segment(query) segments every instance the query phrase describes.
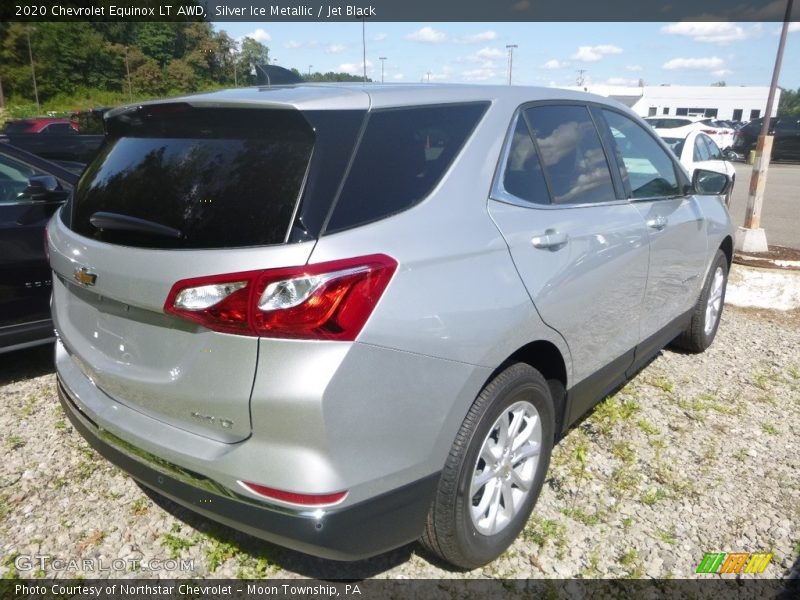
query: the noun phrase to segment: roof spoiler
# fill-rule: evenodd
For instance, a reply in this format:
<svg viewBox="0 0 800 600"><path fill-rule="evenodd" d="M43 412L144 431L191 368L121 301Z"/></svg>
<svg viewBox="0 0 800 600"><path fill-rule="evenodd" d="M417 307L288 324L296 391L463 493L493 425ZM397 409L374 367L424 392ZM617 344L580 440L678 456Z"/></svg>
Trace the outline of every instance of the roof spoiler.
<svg viewBox="0 0 800 600"><path fill-rule="evenodd" d="M265 85L267 86L303 83L303 79L296 73L280 66L263 64L265 65L255 65L257 80L257 85Z"/></svg>

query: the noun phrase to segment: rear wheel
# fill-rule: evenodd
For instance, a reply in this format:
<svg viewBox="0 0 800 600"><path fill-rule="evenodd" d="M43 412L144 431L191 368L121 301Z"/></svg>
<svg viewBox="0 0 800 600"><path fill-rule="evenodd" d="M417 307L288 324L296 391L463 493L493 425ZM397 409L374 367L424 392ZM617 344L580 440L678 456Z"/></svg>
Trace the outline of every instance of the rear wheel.
<svg viewBox="0 0 800 600"><path fill-rule="evenodd" d="M680 336L673 341L673 345L688 351L698 353L707 349L713 341L718 328L723 308L728 274L728 264L726 256L722 251L718 250L709 272L701 294L694 308L689 326Z"/></svg>
<svg viewBox="0 0 800 600"><path fill-rule="evenodd" d="M550 388L540 373L527 364L517 363L504 370L485 387L473 404L459 431L447 460L429 516L422 541L425 546L451 564L470 569L486 564L501 554L514 540L525 525L541 489L548 466L554 438L554 411Z"/></svg>

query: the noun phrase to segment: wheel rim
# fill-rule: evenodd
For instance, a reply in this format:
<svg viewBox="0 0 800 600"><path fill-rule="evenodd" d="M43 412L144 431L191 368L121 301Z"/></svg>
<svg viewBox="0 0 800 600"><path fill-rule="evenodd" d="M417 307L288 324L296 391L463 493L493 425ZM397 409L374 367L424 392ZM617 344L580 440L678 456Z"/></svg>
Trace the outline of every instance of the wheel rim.
<svg viewBox="0 0 800 600"><path fill-rule="evenodd" d="M479 532L485 535L494 535L504 529L520 511L531 489L538 467L542 441L541 419L537 410L529 401L519 401L506 408L493 425L483 442L473 472L470 484L470 514L472 523Z"/></svg>
<svg viewBox="0 0 800 600"><path fill-rule="evenodd" d="M714 274L708 298L705 316L705 323L704 330L706 335L710 335L716 326L721 311L724 287L724 275L722 267L717 267Z"/></svg>

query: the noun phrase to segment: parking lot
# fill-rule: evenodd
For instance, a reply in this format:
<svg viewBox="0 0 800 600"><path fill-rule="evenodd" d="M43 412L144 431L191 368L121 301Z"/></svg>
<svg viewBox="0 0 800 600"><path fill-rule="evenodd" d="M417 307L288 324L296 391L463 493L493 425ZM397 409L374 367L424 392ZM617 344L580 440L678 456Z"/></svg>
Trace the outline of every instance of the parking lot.
<svg viewBox="0 0 800 600"><path fill-rule="evenodd" d="M800 189L800 163L777 162L771 164L769 168L762 215L762 226L766 231L768 244L796 248L800 248ZM737 227L744 224L752 166L744 163L734 163L736 168L736 180L730 209L732 220Z"/></svg>
<svg viewBox="0 0 800 600"><path fill-rule="evenodd" d="M706 552L769 552L774 555L763 577L784 577L800 571L800 315L727 308L715 344L701 357L667 350L566 435L557 447L543 493L524 533L499 560L467 574L448 570L415 543L373 559L349 564L320 560L274 546L214 524L138 487L134 481L98 456L71 427L57 402L50 347L7 354L0 363L0 442L5 456L0 469L0 577L132 576L130 568L99 573L29 564L28 557L39 556L157 566L136 571L138 577L183 577L454 578L691 577ZM181 571L175 560L189 561L190 568Z"/></svg>

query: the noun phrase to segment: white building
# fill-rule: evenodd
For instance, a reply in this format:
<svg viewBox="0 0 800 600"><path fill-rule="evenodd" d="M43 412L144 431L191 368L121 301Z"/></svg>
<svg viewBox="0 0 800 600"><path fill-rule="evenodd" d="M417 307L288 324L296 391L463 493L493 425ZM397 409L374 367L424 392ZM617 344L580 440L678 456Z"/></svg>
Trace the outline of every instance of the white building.
<svg viewBox="0 0 800 600"><path fill-rule="evenodd" d="M568 89L583 91L614 98L630 107L641 116L702 116L735 121L747 121L761 117L765 111L769 87L703 86L674 86L670 85L658 86L628 87L604 85L587 85L585 86L573 86ZM776 115L780 97L780 89L777 89L772 116Z"/></svg>

